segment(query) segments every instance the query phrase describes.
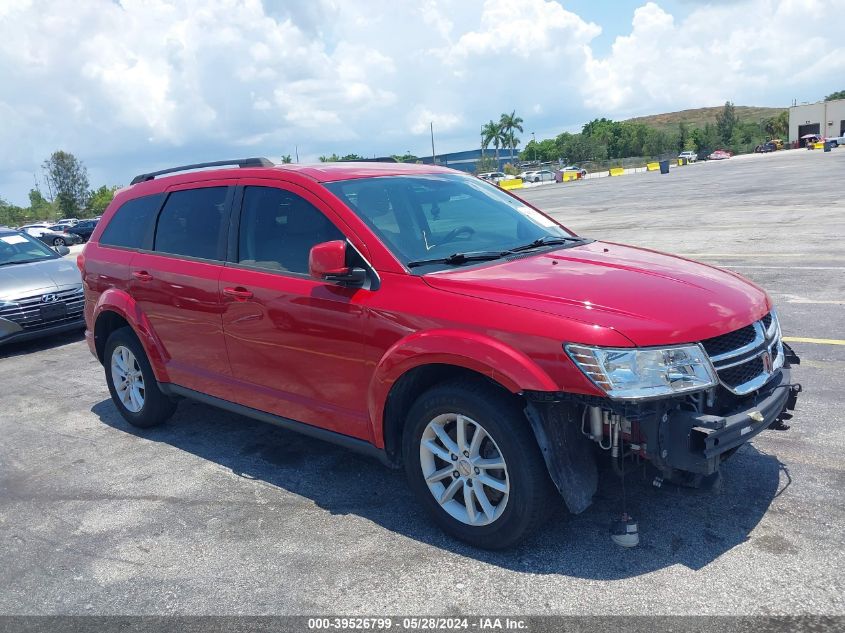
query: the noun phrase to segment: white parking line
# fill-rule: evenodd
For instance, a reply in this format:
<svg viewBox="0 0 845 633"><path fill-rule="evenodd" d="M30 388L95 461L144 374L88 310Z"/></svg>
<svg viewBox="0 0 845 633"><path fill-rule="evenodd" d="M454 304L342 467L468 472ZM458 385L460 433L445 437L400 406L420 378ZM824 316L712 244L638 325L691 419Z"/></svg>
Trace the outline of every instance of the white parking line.
<svg viewBox="0 0 845 633"><path fill-rule="evenodd" d="M724 264L725 268L760 269L792 270L845 270L845 266L778 266L756 265L742 265Z"/></svg>

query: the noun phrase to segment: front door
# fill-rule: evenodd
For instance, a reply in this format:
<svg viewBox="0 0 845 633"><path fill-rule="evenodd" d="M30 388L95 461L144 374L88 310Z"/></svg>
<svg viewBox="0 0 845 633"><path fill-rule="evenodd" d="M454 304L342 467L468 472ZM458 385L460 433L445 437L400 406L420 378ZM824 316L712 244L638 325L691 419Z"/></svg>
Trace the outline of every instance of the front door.
<svg viewBox="0 0 845 633"><path fill-rule="evenodd" d="M233 261L226 266L219 279L224 303L223 326L234 383L238 388L237 401L251 407L358 438L371 439L367 422L365 364L363 357L363 331L367 313L361 304L370 290L349 288L309 278L308 259L311 246L322 242L346 238L326 206L311 193L294 185L244 183L237 241Z"/></svg>
<svg viewBox="0 0 845 633"><path fill-rule="evenodd" d="M152 251L140 251L133 258L131 264L130 292L140 308L149 320L150 325L162 348L161 352L171 382L201 392L216 395L230 373L222 329L222 307L218 282L224 261L234 181L198 188L176 188L169 192L158 217Z"/></svg>

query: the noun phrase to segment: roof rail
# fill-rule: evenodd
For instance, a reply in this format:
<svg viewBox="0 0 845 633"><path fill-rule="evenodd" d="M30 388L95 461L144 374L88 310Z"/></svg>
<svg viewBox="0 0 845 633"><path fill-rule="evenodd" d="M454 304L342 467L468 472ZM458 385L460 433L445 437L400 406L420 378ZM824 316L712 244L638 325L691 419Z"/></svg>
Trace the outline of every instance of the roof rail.
<svg viewBox="0 0 845 633"><path fill-rule="evenodd" d="M133 185L143 182L155 179L155 177L172 173L210 167L227 166L236 166L241 168L252 167L271 167L276 165L272 161L262 157L252 157L252 158L225 160L193 164L175 167L148 173L141 174L133 178L130 184Z"/></svg>

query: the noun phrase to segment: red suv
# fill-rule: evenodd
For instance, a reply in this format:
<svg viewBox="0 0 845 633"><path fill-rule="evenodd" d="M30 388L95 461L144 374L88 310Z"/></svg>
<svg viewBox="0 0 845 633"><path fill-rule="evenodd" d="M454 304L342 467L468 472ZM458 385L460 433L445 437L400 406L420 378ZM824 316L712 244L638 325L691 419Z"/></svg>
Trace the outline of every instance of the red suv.
<svg viewBox="0 0 845 633"><path fill-rule="evenodd" d="M179 397L186 397L368 453L395 467L402 465L420 501L447 532L484 548L508 547L542 522L558 492L572 513L587 509L597 486L597 457L603 449L619 471L627 460L649 460L662 477L692 485L718 473L720 462L759 432L788 418L801 388L791 382L789 366L799 360L782 341L777 317L766 292L738 275L669 255L580 237L515 196L477 178L434 166L369 163L275 166L262 158L181 167L142 175L116 195L78 260L84 279L88 344L102 364L115 405L130 424L149 428L171 417Z"/></svg>

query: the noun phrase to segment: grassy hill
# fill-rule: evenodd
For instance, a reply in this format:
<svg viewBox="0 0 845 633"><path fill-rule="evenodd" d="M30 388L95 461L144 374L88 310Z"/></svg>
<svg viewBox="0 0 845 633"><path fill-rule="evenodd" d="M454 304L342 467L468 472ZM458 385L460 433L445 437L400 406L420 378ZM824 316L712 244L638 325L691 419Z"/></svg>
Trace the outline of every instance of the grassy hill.
<svg viewBox="0 0 845 633"><path fill-rule="evenodd" d="M703 128L707 122L715 124L717 115L722 111L723 106L717 106L685 110L677 112L659 114L633 118L628 121L642 123L652 127L669 131L677 131L678 125L682 122L687 123L691 128L696 127ZM735 106L736 115L741 122L752 122L757 123L762 119L776 116L786 108Z"/></svg>

